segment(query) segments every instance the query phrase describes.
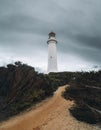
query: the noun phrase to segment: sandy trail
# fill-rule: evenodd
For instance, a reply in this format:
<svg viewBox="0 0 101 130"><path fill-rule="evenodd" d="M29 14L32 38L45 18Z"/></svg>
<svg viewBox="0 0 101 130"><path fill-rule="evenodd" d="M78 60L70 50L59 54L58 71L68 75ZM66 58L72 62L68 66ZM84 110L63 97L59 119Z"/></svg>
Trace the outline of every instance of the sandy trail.
<svg viewBox="0 0 101 130"><path fill-rule="evenodd" d="M88 124L80 122L73 118L70 114L68 109L70 108L73 103L73 102L65 100L61 95L61 94L65 89L66 86L62 86L64 87L57 88L59 89L55 92L53 97L48 99L46 102L44 102L39 106L35 109L32 109L32 110L21 115L19 115L5 122L0 125L0 130L99 130L101 129L95 126L92 126Z"/></svg>

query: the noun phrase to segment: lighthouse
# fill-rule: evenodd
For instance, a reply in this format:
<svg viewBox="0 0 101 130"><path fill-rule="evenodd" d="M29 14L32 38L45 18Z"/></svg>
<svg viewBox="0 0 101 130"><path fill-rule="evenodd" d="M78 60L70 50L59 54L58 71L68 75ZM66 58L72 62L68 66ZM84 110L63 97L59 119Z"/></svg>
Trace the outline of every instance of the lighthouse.
<svg viewBox="0 0 101 130"><path fill-rule="evenodd" d="M49 37L47 41L48 47L48 68L47 69L48 73L51 72L57 72L57 46L56 48L57 44L57 41L55 36L57 35L53 32L50 32L49 35Z"/></svg>

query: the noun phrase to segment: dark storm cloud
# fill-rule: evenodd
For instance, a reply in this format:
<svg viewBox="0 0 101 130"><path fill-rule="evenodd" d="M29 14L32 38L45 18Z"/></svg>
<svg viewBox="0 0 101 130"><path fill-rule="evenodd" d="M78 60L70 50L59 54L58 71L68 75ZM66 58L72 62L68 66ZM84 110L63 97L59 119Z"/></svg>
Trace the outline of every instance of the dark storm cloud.
<svg viewBox="0 0 101 130"><path fill-rule="evenodd" d="M84 60L84 61L91 62L98 65L101 64L101 57L100 59L101 51L101 25L100 27L101 21L101 10L100 8L101 2L100 0L94 1L96 0L82 0L84 1L78 0L42 0L44 1L38 0L1 0L0 3L0 47L2 51L5 55L9 53L15 54L19 56L29 55L35 55L38 53L47 54L46 46L47 48L46 42L48 37L47 34L52 30L56 32L58 41L59 41L58 48L59 52L57 53L61 53L65 56L71 55L75 57L76 56ZM39 60L41 60L40 56L39 58L38 56Z"/></svg>
<svg viewBox="0 0 101 130"><path fill-rule="evenodd" d="M101 10L99 6L100 3L101 5L101 1L91 1L89 0L88 2L85 0L75 4L81 4L81 6L80 7L75 5L74 8L73 7L69 13L71 14L66 16L65 21L63 35L64 40L65 38L65 43L63 43L64 46L61 45L60 51L61 50L65 52L65 53L67 52L71 54L76 55L79 57L80 57L86 61L95 63L96 64L101 64L101 44L101 28L100 24L101 22L101 18L100 16ZM62 32L60 35L62 36ZM66 24L67 21L67 26ZM76 2L78 2L77 0Z"/></svg>
<svg viewBox="0 0 101 130"><path fill-rule="evenodd" d="M32 17L33 16L28 16L24 14L12 14L10 15L5 17L0 20L0 29L3 31L8 31L12 32L13 30L13 32L28 33L35 33L33 32L40 34L41 32L41 36L44 32L45 34L45 28L42 34L43 25L45 24L47 25L48 23L40 19Z"/></svg>
<svg viewBox="0 0 101 130"><path fill-rule="evenodd" d="M92 48L101 49L101 36L95 36L81 35L77 35L75 39L78 40L79 43L84 44L84 45Z"/></svg>
<svg viewBox="0 0 101 130"><path fill-rule="evenodd" d="M60 51L61 49L64 53L68 53L67 52L72 55L77 55L75 56L82 57L80 58L86 60L84 61L92 62L96 64L101 64L101 37L97 36L89 36L91 35L86 36L86 34L82 35L78 35L72 36L72 35L68 38L70 39L65 41L67 42L63 43L64 46L62 46L62 43L59 49Z"/></svg>

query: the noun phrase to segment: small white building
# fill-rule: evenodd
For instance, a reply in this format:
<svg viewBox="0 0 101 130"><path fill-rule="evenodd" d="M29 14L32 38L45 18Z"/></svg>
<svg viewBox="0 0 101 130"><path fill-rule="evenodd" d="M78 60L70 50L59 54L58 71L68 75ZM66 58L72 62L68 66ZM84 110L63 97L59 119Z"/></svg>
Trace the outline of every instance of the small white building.
<svg viewBox="0 0 101 130"><path fill-rule="evenodd" d="M57 46L56 48L57 44L57 41L55 36L57 35L53 32L50 32L49 35L49 37L47 41L48 47L48 70L47 68L48 73L51 72L57 72Z"/></svg>

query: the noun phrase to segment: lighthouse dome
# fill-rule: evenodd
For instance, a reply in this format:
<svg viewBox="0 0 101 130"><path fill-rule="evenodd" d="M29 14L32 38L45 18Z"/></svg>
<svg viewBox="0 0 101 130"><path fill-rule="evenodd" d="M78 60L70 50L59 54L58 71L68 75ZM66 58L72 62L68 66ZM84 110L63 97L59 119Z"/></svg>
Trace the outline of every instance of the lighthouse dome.
<svg viewBox="0 0 101 130"><path fill-rule="evenodd" d="M49 33L49 37L54 36L54 38L56 34L52 31L52 32Z"/></svg>

